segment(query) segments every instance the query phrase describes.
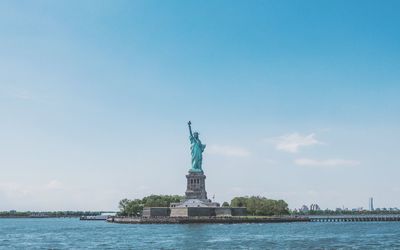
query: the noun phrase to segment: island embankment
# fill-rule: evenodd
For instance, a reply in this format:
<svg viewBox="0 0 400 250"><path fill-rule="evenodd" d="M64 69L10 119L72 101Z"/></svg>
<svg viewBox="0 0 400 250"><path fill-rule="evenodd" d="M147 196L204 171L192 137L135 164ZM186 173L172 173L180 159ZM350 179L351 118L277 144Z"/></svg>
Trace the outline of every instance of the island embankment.
<svg viewBox="0 0 400 250"><path fill-rule="evenodd" d="M265 216L235 216L233 217L152 217L148 218L144 217L111 217L107 219L107 222L113 223L130 224L194 224L198 223L209 224L227 224L250 223L278 223L301 222L308 222L311 220L307 217L291 216L273 216L269 217Z"/></svg>

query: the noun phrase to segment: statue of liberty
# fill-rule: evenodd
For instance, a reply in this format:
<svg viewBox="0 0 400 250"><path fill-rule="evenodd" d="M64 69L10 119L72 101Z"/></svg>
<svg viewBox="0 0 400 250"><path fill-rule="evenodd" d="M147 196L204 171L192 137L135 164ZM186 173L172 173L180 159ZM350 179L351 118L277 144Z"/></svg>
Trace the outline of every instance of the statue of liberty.
<svg viewBox="0 0 400 250"><path fill-rule="evenodd" d="M192 162L190 172L203 172L202 167L202 154L206 146L205 144L202 144L199 138L199 133L197 132L192 133L191 124L189 120L188 124L190 135L191 148L190 146L191 152Z"/></svg>

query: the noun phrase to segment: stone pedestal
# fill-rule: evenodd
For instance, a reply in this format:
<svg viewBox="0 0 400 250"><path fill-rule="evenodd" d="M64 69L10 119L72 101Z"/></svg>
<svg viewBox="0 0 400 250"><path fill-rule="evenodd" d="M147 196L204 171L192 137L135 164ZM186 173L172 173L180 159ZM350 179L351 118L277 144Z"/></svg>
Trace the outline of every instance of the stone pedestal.
<svg viewBox="0 0 400 250"><path fill-rule="evenodd" d="M187 188L185 194L185 199L187 200L192 199L196 199L204 201L208 201L207 197L207 193L205 187L205 181L206 177L203 172L190 172L188 173L190 174L186 175L187 181Z"/></svg>
<svg viewBox="0 0 400 250"><path fill-rule="evenodd" d="M211 216L216 213L212 213L209 211L215 211L209 208L214 208L219 207L219 203L213 202L207 198L207 194L205 186L205 181L206 177L202 171L196 172L191 171L186 175L187 181L187 186L185 194L185 199L178 203L170 203L171 213L171 217L184 216L186 214L185 216L195 216L192 214L198 214L198 216L205 216L204 214ZM192 208L196 208L195 210ZM210 212L203 212L208 211Z"/></svg>

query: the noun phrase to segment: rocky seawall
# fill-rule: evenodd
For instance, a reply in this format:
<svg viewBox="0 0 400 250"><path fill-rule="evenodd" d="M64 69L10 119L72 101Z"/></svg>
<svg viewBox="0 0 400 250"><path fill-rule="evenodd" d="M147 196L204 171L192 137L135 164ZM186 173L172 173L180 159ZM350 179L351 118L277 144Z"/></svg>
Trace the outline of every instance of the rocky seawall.
<svg viewBox="0 0 400 250"><path fill-rule="evenodd" d="M307 217L284 216L280 217L268 217L247 216L243 217L155 217L148 218L142 217L111 217L107 219L107 222L113 223L132 224L189 224L196 223L219 224L226 224L249 223L278 223L301 222L308 222L311 220Z"/></svg>

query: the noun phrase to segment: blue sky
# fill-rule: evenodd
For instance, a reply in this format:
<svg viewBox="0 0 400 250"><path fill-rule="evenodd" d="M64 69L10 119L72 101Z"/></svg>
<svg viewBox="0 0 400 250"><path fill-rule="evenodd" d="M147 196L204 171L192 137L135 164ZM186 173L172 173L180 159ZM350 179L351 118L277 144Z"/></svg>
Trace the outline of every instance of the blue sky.
<svg viewBox="0 0 400 250"><path fill-rule="evenodd" d="M376 207L400 207L399 161L400 111L400 43L398 1L0 1L0 210L87 210L116 209L121 198L138 198L150 194L183 194L185 190L185 174L190 165L187 121L191 120L206 147L203 166L207 177L207 192L221 202L239 195L256 195L285 199L291 208L317 203L323 208L350 207L367 207L369 197L374 197Z"/></svg>

